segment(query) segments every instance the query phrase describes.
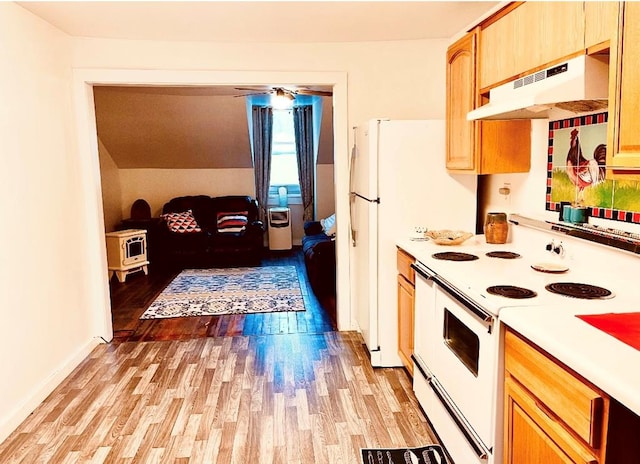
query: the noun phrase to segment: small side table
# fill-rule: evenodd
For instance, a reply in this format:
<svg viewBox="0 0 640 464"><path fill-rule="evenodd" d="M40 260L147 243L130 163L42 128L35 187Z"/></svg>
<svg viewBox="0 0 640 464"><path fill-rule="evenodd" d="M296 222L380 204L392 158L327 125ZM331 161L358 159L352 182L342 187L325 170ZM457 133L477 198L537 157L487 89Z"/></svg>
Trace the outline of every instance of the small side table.
<svg viewBox="0 0 640 464"><path fill-rule="evenodd" d="M141 270L148 276L148 268L146 236L146 231L142 229L127 229L119 231L111 232L106 234L106 243L109 275L109 279L116 275L120 283L125 282L127 275Z"/></svg>

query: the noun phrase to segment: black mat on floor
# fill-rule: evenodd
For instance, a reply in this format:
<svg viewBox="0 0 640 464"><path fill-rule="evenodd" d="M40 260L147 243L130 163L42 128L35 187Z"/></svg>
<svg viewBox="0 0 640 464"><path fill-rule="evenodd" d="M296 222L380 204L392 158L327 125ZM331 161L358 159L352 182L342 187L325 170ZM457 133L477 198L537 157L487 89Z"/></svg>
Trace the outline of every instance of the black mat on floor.
<svg viewBox="0 0 640 464"><path fill-rule="evenodd" d="M374 448L361 450L363 464L446 464L447 462L444 452L441 446L437 445L427 445L427 446L415 448L375 449Z"/></svg>

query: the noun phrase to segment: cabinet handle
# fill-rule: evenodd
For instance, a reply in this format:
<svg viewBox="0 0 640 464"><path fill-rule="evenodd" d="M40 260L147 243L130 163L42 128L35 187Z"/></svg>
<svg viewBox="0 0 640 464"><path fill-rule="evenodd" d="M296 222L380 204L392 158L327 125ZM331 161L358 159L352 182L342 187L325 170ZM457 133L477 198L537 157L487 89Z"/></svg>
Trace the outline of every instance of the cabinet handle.
<svg viewBox="0 0 640 464"><path fill-rule="evenodd" d="M549 419L554 422L557 422L550 411L542 404L537 400L533 400L537 408Z"/></svg>

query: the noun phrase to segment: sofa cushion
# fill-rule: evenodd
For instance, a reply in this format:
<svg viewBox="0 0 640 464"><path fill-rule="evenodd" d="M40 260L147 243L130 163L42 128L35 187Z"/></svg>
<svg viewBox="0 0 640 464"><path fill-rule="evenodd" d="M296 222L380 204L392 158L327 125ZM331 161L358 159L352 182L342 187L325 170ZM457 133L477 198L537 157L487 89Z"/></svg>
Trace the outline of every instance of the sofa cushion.
<svg viewBox="0 0 640 464"><path fill-rule="evenodd" d="M322 218L320 222L322 226L323 231L327 236L331 237L335 235L336 231L336 219L335 214L331 214L333 215L323 219Z"/></svg>
<svg viewBox="0 0 640 464"><path fill-rule="evenodd" d="M237 233L245 230L248 222L248 211L241 211L237 212L217 212L217 231L221 233Z"/></svg>
<svg viewBox="0 0 640 464"><path fill-rule="evenodd" d="M318 221L306 221L303 226L305 235L308 236L315 235L323 233L323 231L322 224Z"/></svg>
<svg viewBox="0 0 640 464"><path fill-rule="evenodd" d="M186 233L201 232L202 230L196 220L191 210L189 210L182 212L162 214L162 218L165 220L170 231L176 233Z"/></svg>

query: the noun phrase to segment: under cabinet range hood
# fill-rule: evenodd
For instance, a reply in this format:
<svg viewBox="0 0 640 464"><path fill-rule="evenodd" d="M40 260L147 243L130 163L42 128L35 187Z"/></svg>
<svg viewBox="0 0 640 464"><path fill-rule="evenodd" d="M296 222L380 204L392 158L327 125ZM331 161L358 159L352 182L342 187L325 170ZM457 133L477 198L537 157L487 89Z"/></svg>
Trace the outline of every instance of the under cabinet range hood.
<svg viewBox="0 0 640 464"><path fill-rule="evenodd" d="M554 66L517 79L490 90L489 95L490 102L468 113L467 120L548 119L551 108L556 108L576 113L595 111L608 108L608 62L592 56L582 55Z"/></svg>

